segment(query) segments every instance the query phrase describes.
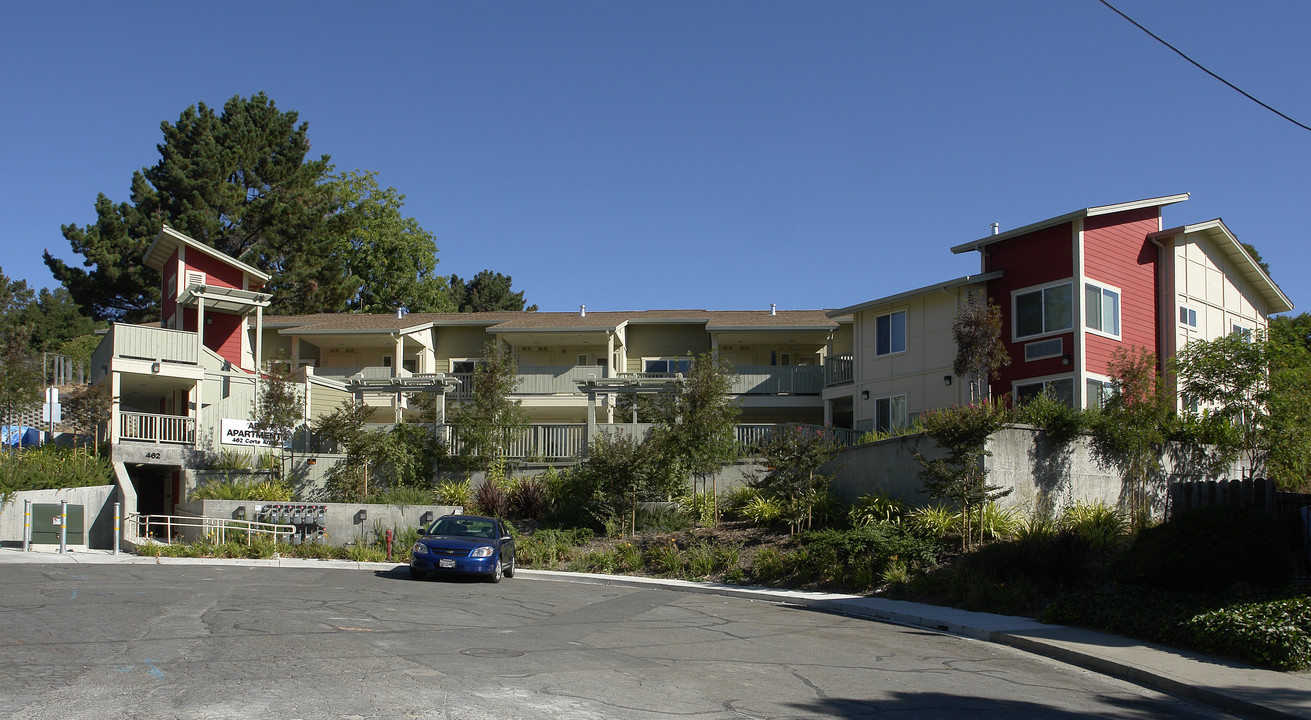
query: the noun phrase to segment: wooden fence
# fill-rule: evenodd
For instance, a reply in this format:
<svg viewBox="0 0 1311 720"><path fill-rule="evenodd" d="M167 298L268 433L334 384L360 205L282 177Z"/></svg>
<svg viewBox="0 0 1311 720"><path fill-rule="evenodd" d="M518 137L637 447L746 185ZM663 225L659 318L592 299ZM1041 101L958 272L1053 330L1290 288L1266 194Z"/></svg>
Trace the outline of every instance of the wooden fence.
<svg viewBox="0 0 1311 720"><path fill-rule="evenodd" d="M1311 494L1290 493L1278 491L1273 481L1261 478L1238 480L1173 482L1169 489L1169 517L1173 518L1191 509L1220 504L1249 508L1266 512L1273 518L1287 540L1293 559L1295 577L1311 577Z"/></svg>

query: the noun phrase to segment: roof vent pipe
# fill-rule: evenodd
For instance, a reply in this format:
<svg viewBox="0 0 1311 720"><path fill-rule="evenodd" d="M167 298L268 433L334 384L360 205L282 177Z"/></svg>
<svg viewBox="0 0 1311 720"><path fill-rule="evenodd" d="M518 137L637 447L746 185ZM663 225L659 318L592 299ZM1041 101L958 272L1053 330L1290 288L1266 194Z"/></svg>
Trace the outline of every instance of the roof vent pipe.
<svg viewBox="0 0 1311 720"><path fill-rule="evenodd" d="M580 317L586 317L586 306L584 305L580 305L579 307L580 313Z"/></svg>
<svg viewBox="0 0 1311 720"><path fill-rule="evenodd" d="M995 222L991 224L992 235L999 235L999 222Z"/></svg>
<svg viewBox="0 0 1311 720"><path fill-rule="evenodd" d="M405 310L403 307L397 309L396 314L396 319L403 319L405 316Z"/></svg>
<svg viewBox="0 0 1311 720"><path fill-rule="evenodd" d="M770 306L771 310L770 311L771 316L775 316L776 314L776 304L771 302Z"/></svg>

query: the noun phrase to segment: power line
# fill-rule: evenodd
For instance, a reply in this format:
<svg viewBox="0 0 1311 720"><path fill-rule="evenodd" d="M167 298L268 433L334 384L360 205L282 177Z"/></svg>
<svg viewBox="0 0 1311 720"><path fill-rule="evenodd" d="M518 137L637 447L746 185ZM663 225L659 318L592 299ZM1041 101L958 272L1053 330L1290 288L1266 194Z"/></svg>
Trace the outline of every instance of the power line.
<svg viewBox="0 0 1311 720"><path fill-rule="evenodd" d="M1187 61L1209 75L1255 103L1304 130L1311 131L1311 127L1298 121L1255 97L1199 63L1177 48L1157 35L1111 4L1108 0L1098 0L1104 5L1145 33L1174 52Z"/></svg>

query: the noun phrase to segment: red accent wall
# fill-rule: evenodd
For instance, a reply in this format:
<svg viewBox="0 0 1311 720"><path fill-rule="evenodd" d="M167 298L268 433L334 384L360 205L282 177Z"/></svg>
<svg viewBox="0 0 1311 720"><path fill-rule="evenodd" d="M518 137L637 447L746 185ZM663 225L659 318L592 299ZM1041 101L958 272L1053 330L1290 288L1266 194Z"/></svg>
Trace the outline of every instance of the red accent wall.
<svg viewBox="0 0 1311 720"><path fill-rule="evenodd" d="M211 285L232 288L241 289L244 272L193 248L187 252L185 263L187 269L206 273L206 284Z"/></svg>
<svg viewBox="0 0 1311 720"><path fill-rule="evenodd" d="M242 347L241 334L243 325L241 316L223 313L207 308L205 313L206 325L204 336L204 345L238 367L242 366ZM197 326L197 311L193 309L184 309L185 330L195 331Z"/></svg>
<svg viewBox="0 0 1311 720"><path fill-rule="evenodd" d="M1143 347L1155 353L1160 324L1157 293L1157 280L1159 256L1156 245L1147 240L1147 235L1159 229L1159 208L1153 207L1087 218L1084 224L1084 273L1087 281L1102 282L1121 289L1121 337L1119 341L1090 333L1086 335L1086 368L1088 372L1105 375L1108 363L1117 347Z"/></svg>
<svg viewBox="0 0 1311 720"><path fill-rule="evenodd" d="M1002 339L1011 358L1011 364L1001 370L1000 377L991 385L994 398L1010 393L1013 381L1074 371L1072 365L1063 365L1060 357L1024 362L1024 342L1012 343L1012 291L1069 278L1074 275L1073 252L1073 225L1068 222L988 245L983 250L985 271L1003 270L1004 276L988 283L988 297L1002 309ZM1065 354L1072 353L1073 332L1041 338L1061 337Z"/></svg>
<svg viewBox="0 0 1311 720"><path fill-rule="evenodd" d="M183 281L182 278L174 278L174 295L170 296L168 292L170 272L176 272L178 255L176 248L163 265L164 271L161 275L161 326L166 327L167 319L177 311L176 295L177 289Z"/></svg>

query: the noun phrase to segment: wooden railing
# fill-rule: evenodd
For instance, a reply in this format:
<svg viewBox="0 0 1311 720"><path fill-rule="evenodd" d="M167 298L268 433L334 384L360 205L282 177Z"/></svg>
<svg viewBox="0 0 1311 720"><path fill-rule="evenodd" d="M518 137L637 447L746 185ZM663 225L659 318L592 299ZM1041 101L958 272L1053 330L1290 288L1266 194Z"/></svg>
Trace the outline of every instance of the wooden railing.
<svg viewBox="0 0 1311 720"><path fill-rule="evenodd" d="M190 417L130 412L120 412L119 440L124 440L195 445L196 427L195 419Z"/></svg>
<svg viewBox="0 0 1311 720"><path fill-rule="evenodd" d="M832 387L850 384L854 383L854 356L850 354L840 354L826 358L824 366L824 381L825 387Z"/></svg>

